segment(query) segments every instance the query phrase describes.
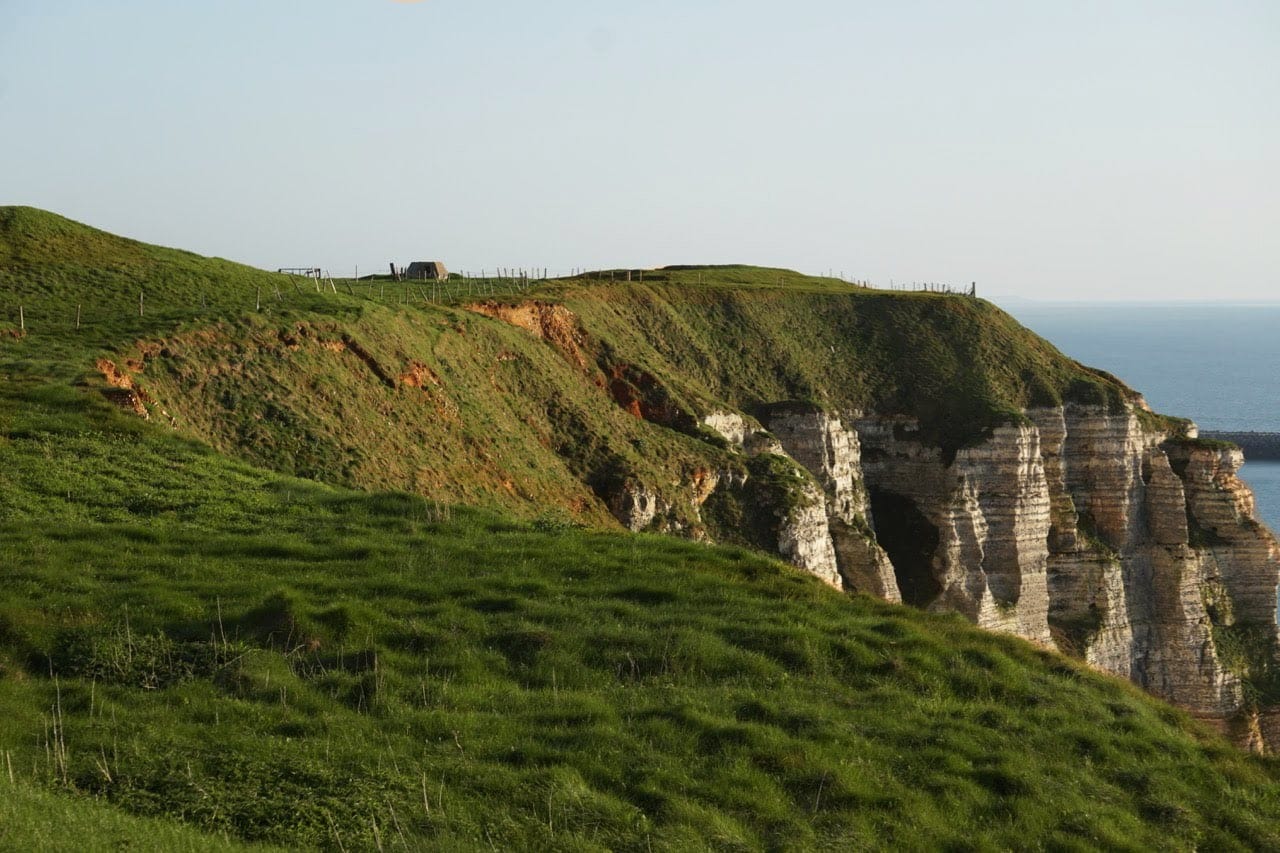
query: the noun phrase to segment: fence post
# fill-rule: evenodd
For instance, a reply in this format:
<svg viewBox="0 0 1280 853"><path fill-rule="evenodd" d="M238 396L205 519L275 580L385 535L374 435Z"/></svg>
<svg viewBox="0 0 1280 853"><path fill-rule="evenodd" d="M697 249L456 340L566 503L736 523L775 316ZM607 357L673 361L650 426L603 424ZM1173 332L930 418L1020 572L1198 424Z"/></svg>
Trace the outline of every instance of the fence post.
<svg viewBox="0 0 1280 853"><path fill-rule="evenodd" d="M19 305L20 323L20 330L25 331L25 318L24 313L23 306Z"/></svg>
<svg viewBox="0 0 1280 853"><path fill-rule="evenodd" d="M144 291L140 290L139 299L139 313L140 317L144 316Z"/></svg>
<svg viewBox="0 0 1280 853"><path fill-rule="evenodd" d="M81 325L81 305L77 303L76 312L76 329L80 329Z"/></svg>

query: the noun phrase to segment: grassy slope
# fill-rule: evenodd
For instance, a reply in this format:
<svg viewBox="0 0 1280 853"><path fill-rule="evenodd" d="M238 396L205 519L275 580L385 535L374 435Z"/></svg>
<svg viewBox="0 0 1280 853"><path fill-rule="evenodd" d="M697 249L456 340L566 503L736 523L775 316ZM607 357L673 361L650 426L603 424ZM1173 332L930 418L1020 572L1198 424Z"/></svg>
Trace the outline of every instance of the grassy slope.
<svg viewBox="0 0 1280 853"><path fill-rule="evenodd" d="M921 420L925 438L951 450L975 441L995 424L1017 419L1022 408L1070 401L1120 407L1131 392L1113 378L1073 362L990 303L965 297L928 293L885 293L803 278L782 290L742 285L736 268L716 270L699 285L693 272L651 274L644 285L558 288L567 305L580 315L587 327L621 351L644 359L654 373L680 378L709 397L747 409L783 400L808 400L832 407L910 415Z"/></svg>
<svg viewBox="0 0 1280 853"><path fill-rule="evenodd" d="M529 523L398 494L358 493L255 469L111 407L92 388L73 385L97 352L97 341L34 330L0 347L0 567L0 746L22 782L61 790L73 819L94 823L97 796L128 812L181 819L204 831L291 845L613 848L808 846L1059 846L1268 848L1280 846L1280 766L1236 753L1179 714L1128 687L1016 640L983 634L962 623L839 594L775 562L741 551L574 529L548 520ZM316 324L352 322L359 306L343 296L292 318ZM172 334L160 325L137 334Z"/></svg>
<svg viewBox="0 0 1280 853"><path fill-rule="evenodd" d="M202 833L175 820L137 817L104 804L66 796L26 785L11 785L6 781L0 781L0 849L13 850L65 851L71 853L130 850L164 853L193 853L211 851L271 849Z"/></svg>
<svg viewBox="0 0 1280 853"><path fill-rule="evenodd" d="M357 316L334 322L285 324L294 346L281 342L277 318L223 325L214 341L170 339L166 357L159 357L137 376L170 410L181 427L223 449L276 469L350 486L407 489L444 501L489 504L527 514L560 514L602 524L608 516L585 483L621 470L638 472L651 482L668 479L664 471L691 469L728 458L703 442L641 421L611 403L589 377L523 330L458 309L400 311L366 304ZM420 365L426 367L420 386L388 387L362 359L333 345L345 337L378 362L382 373L396 378Z"/></svg>
<svg viewBox="0 0 1280 853"><path fill-rule="evenodd" d="M452 305L397 307L362 296L308 296L303 306L272 301L261 315L228 317L212 327L163 337L162 347L144 360L135 348L133 373L184 430L223 450L277 470L363 488L409 489L445 501L488 504L523 516L554 512L595 524L608 520L594 493L613 492L627 477L642 481L682 507L701 473L733 466L733 459L686 425L677 430L632 417L612 399L618 385L660 397L686 413L801 399L836 407L914 414L922 420L925 438L950 449L968 444L1028 405L1074 400L1118 407L1129 391L1110 378L1073 363L990 304L956 296L882 294L819 280L801 280L788 292L731 285L734 270L717 270L717 285L697 284L694 272L657 274L663 281L623 286L597 282L543 286L538 299L560 299L577 316L567 321L582 342L557 349L508 324ZM416 368L425 378L408 388L399 381Z"/></svg>

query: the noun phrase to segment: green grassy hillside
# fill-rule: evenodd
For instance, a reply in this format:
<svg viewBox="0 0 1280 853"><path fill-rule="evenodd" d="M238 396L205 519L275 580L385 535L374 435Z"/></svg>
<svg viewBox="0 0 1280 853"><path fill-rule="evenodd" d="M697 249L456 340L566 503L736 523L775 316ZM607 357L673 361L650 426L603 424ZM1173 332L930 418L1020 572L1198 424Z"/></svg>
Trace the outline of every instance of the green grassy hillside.
<svg viewBox="0 0 1280 853"><path fill-rule="evenodd" d="M649 275L644 286L579 288L560 285L551 288L594 335L628 357L639 359L656 375L674 377L708 397L749 411L780 400L806 400L834 408L909 415L921 420L923 438L951 451L975 442L997 424L1018 420L1023 408L1073 402L1121 408L1135 394L1113 377L1074 362L989 302L950 294L884 292L801 278L780 288L741 285L736 267L704 274L701 285L691 283L692 272Z"/></svg>
<svg viewBox="0 0 1280 853"><path fill-rule="evenodd" d="M643 483L672 507L655 529L701 530L689 503L711 474L741 465L695 422L707 412L802 400L830 407L912 415L920 420L923 436L950 453L983 437L993 426L1020 418L1023 407L1072 401L1119 407L1134 394L1113 378L1073 362L988 302L952 295L886 293L780 270L725 267L662 270L600 273L518 289L512 282L343 282L322 285L126 241L30 209L9 209L0 220L0 285L10 291L9 314L22 304L28 342L59 362L50 370L109 392L94 364L109 357L112 382L135 384L155 417L229 454L278 471L358 488L409 490L438 500L488 506L526 517L550 515L597 525L610 523L606 504L630 482Z"/></svg>
<svg viewBox="0 0 1280 853"><path fill-rule="evenodd" d="M207 315L118 315L90 335L37 310L26 334L0 338L0 830L0 845L70 847L91 834L145 847L218 845L218 839L331 849L570 849L951 848L1280 849L1280 764L1243 755L1175 710L1050 652L947 619L840 593L753 552L578 526L566 484L583 482L572 464L629 449L628 464L700 464L725 452L696 433L634 417L592 380L624 343L656 377L682 347L676 339L625 340L630 306L565 289L565 304L584 319L583 368L563 338L552 347L513 325L447 306L398 307L367 292L273 298L262 313L236 306L259 273L236 271ZM355 490L367 460L344 472L322 457L295 467L329 483L274 472L320 441L324 455L450 412L491 422L453 428L498 468L514 464L475 437L539 426L527 401L543 393L558 399L581 453L545 446L519 506L560 505L522 518L417 494L388 467L389 491ZM752 380L722 353L716 365L682 367L666 398L682 406L746 400ZM88 294L73 274L38 292L32 249L9 249L2 284L7 303L63 304ZM155 386L149 423L116 403L95 364L106 357ZM187 264L211 291L221 264L145 248L159 258L161 279ZM149 276L99 258L90 265L122 296ZM411 464L429 474L435 459L465 477L464 457L443 441ZM244 426L298 414L309 399L317 419L243 434ZM684 319L690 340L706 340L714 311L698 309ZM726 301L761 326L768 311L742 292ZM215 448L222 429L278 448ZM242 399L218 418L197 409L239 389ZM673 303L672 282L646 282L646 292ZM416 383L380 381L416 361ZM639 374L622 372L636 392L653 392ZM374 422L332 437L358 416ZM585 506L577 516L592 524L602 513ZM711 298L692 280L689 299ZM191 298L175 283L173 303Z"/></svg>

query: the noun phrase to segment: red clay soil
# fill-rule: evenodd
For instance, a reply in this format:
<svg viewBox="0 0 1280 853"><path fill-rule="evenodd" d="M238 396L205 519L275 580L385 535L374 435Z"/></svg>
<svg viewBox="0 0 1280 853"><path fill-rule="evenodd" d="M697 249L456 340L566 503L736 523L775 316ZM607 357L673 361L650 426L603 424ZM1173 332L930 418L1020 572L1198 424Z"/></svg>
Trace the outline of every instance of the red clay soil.
<svg viewBox="0 0 1280 853"><path fill-rule="evenodd" d="M629 364L609 364L602 362L599 366L604 372L603 376L594 372L588 357L590 350L588 337L577 316L565 306L544 302L532 301L514 305L488 301L466 305L467 310L522 328L554 347L573 365L592 374L593 383L608 393L615 403L635 417L666 426L675 426L682 417L663 385L652 373Z"/></svg>
<svg viewBox="0 0 1280 853"><path fill-rule="evenodd" d="M643 369L627 364L616 364L609 367L609 391L616 403L636 417L662 425L672 426L680 419L680 414L671 401L663 385L654 375Z"/></svg>
<svg viewBox="0 0 1280 853"><path fill-rule="evenodd" d="M439 376L428 366L418 361L411 361L397 379L399 384L407 387L422 388L428 385L439 387L441 383Z"/></svg>
<svg viewBox="0 0 1280 853"><path fill-rule="evenodd" d="M565 358L580 369L587 370L589 362L582 351L587 345L587 336L575 314L564 306L535 301L514 305L509 305L488 301L466 306L467 310L502 321L526 330L555 347Z"/></svg>
<svg viewBox="0 0 1280 853"><path fill-rule="evenodd" d="M150 418L146 405L149 399L145 392L138 388L130 375L118 369L113 361L106 359L99 359L96 363L96 367L102 374L110 389L104 392L108 399L117 405L130 410L144 418Z"/></svg>

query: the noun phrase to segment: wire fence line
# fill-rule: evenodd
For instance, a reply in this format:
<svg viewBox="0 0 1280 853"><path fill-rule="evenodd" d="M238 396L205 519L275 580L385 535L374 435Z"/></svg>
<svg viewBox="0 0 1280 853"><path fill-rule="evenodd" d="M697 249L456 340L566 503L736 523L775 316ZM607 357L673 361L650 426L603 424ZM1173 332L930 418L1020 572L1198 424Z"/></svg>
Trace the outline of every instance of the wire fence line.
<svg viewBox="0 0 1280 853"><path fill-rule="evenodd" d="M292 274L264 274L259 283L249 285L239 282L229 286L224 282L185 283L181 294L172 287L151 288L114 282L102 287L62 288L63 293L34 277L18 282L0 281L0 293L6 293L0 306L0 333L10 337L48 330L87 330L106 324L121 331L148 327L162 321L214 319L241 314L270 312L274 309L332 309L336 303L372 303L390 306L458 305L470 300L504 298L526 293L546 280L523 276L470 278L459 276L444 280L344 279L313 279Z"/></svg>
<svg viewBox="0 0 1280 853"><path fill-rule="evenodd" d="M334 278L324 272L314 275L261 272L248 281L194 280L189 278L161 283L157 288L135 282L42 279L40 273L0 275L0 292L9 294L0 305L0 334L12 337L43 330L74 330L106 324L122 329L150 326L157 321L212 319L252 312L269 312L273 307L311 309L333 308L333 296L390 306L460 305L472 300L520 297L545 284L560 282L704 284L703 271L690 269L574 269L566 276L553 276L546 268L533 270L500 268L492 272L456 273L444 279L411 279L401 276L377 275L360 278ZM898 283L892 280L886 290L976 296L976 284L965 287L925 282ZM841 272L838 280L855 287L874 288L872 281L846 279Z"/></svg>

